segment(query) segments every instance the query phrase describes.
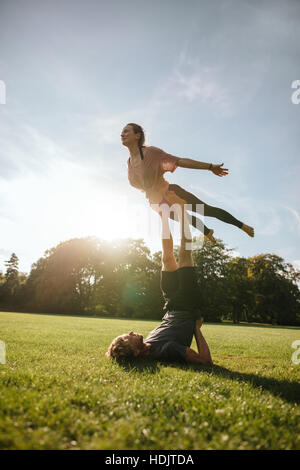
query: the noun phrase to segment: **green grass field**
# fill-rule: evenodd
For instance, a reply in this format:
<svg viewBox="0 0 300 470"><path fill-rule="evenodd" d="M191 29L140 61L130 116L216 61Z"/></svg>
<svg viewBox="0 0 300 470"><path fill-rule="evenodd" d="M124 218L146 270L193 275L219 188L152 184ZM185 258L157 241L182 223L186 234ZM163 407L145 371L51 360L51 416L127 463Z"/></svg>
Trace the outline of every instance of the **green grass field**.
<svg viewBox="0 0 300 470"><path fill-rule="evenodd" d="M104 355L110 342L117 335L132 330L147 335L159 322L25 314L0 312L0 339L6 343L6 364L0 364L0 449L153 449L157 450L184 449L300 449L300 409L300 366L292 363L292 342L300 338L300 329L293 327L271 327L224 324L204 324L203 332L209 344L216 365L212 368L206 367L158 363L145 360L141 362L123 365L107 360Z"/></svg>

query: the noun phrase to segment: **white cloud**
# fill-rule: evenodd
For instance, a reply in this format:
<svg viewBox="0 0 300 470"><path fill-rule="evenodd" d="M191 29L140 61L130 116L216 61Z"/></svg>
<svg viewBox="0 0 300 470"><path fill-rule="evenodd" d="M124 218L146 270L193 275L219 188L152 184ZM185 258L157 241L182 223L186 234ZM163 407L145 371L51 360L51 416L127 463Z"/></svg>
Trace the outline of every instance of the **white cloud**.
<svg viewBox="0 0 300 470"><path fill-rule="evenodd" d="M1 122L1 127L0 146L1 150L0 157L1 170L0 177L9 179L34 173L45 173L49 167L50 162L63 160L72 158L67 151L50 138L26 122L22 122L20 118L4 113Z"/></svg>
<svg viewBox="0 0 300 470"><path fill-rule="evenodd" d="M256 234L267 236L273 236L279 233L281 226L281 218L279 212L275 209L271 207L260 207L257 212L258 216L258 227L255 231Z"/></svg>
<svg viewBox="0 0 300 470"><path fill-rule="evenodd" d="M176 100L180 102L185 101L191 104L201 104L207 106L212 113L225 118L237 115L242 108L252 101L263 85L268 68L268 64L262 54L252 53L248 56L235 57L234 50L235 43L231 45L233 55L230 61L226 60L221 56L213 61L205 60L196 52L191 52L193 44L186 41L179 53L173 68L167 77L156 90L154 98L154 108L160 109L164 106L175 106ZM213 34L213 42L224 41L224 31Z"/></svg>
<svg viewBox="0 0 300 470"><path fill-rule="evenodd" d="M1 258L3 256L9 256L11 253L12 252L6 249L0 248L0 254Z"/></svg>
<svg viewBox="0 0 300 470"><path fill-rule="evenodd" d="M198 102L210 105L214 108L222 111L224 115L231 115L233 111L232 105L229 94L222 83L220 71L216 68L202 67L198 67L191 73L180 70L176 71L172 80L175 87L175 94L179 97L186 98L189 102L198 101Z"/></svg>
<svg viewBox="0 0 300 470"><path fill-rule="evenodd" d="M238 251L236 249L232 249L232 251L230 253L231 256L234 257L242 257L242 254Z"/></svg>
<svg viewBox="0 0 300 470"><path fill-rule="evenodd" d="M203 188L203 186L198 185L190 184L189 188L190 187L192 191L194 191L196 192L200 200L201 199L203 194L207 198L212 199L216 201L219 199L219 194L216 193L211 191L207 191L207 190Z"/></svg>
<svg viewBox="0 0 300 470"><path fill-rule="evenodd" d="M190 103L198 102L209 106L215 111L221 112L225 116L231 116L234 110L232 106L230 94L222 81L222 74L220 68L216 66L212 67L199 65L197 61L188 56L185 51L181 51L175 64L168 77L163 80L155 91L146 109L150 115L155 114L160 111L164 107L171 106L175 106L176 101L186 101Z"/></svg>
<svg viewBox="0 0 300 470"><path fill-rule="evenodd" d="M296 229L300 234L300 215L296 209L286 206L282 206L287 210L293 215L294 225L293 229L294 228L296 228Z"/></svg>

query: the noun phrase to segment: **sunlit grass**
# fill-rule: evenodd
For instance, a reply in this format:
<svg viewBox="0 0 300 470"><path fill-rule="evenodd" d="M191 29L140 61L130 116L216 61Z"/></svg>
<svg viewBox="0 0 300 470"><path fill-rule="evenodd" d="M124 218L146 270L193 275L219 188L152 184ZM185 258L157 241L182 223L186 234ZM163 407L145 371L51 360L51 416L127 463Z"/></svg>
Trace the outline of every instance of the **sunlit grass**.
<svg viewBox="0 0 300 470"><path fill-rule="evenodd" d="M106 359L104 354L111 341L116 335L133 330L146 335L158 322L9 313L0 313L0 339L6 342L7 362L0 366L0 447L8 449L300 449L299 416L300 366L291 362L293 340L300 339L300 330L292 327L270 327L224 324L208 324L203 326L203 332L209 343L216 366L212 368L160 363L145 361L122 365Z"/></svg>

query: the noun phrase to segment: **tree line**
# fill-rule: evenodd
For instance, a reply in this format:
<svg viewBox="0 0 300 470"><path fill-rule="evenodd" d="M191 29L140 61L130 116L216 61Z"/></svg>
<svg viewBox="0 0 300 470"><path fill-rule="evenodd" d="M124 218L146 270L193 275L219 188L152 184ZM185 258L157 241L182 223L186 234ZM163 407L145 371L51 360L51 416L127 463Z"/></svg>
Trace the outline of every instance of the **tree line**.
<svg viewBox="0 0 300 470"><path fill-rule="evenodd" d="M108 242L95 237L69 239L46 251L42 257L32 265L30 274L19 273L19 259L14 252L6 263L6 273L0 273L0 310L63 314L79 314L161 320L164 304L160 289L161 252L152 254L142 239L122 239ZM205 242L202 247L193 251L193 258L198 274L199 291L201 299L200 307L206 321L218 322L224 320L269 323L283 325L300 325L300 291L298 285L300 278L300 272L282 258L275 254L262 254L248 258L233 256L233 250L225 246L219 239L215 245ZM175 257L179 250L175 247Z"/></svg>

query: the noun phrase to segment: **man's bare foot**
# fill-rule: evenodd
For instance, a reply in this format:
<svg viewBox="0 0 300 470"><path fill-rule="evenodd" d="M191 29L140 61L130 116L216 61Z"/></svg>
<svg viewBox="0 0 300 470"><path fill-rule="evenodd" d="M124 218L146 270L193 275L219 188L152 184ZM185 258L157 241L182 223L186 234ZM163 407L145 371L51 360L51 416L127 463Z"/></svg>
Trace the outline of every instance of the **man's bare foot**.
<svg viewBox="0 0 300 470"><path fill-rule="evenodd" d="M243 231L247 233L250 237L254 237L254 228L245 224L243 224L243 226L241 228Z"/></svg>
<svg viewBox="0 0 300 470"><path fill-rule="evenodd" d="M217 243L216 242L216 240L213 235L214 231L215 230L210 229L209 233L206 235L204 236L213 244Z"/></svg>

